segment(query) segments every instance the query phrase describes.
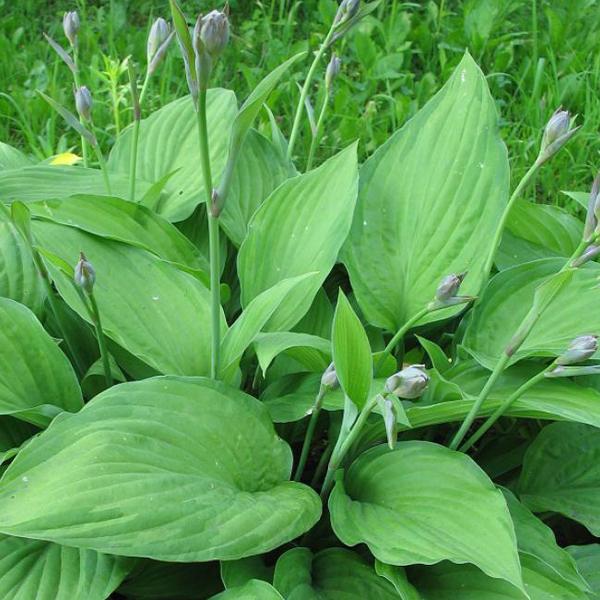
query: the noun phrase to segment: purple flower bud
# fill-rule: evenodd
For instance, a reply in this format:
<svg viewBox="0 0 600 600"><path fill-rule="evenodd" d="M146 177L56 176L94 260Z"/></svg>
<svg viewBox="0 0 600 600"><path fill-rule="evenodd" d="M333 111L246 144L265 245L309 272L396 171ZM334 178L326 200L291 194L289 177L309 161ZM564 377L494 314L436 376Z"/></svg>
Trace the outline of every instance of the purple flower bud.
<svg viewBox="0 0 600 600"><path fill-rule="evenodd" d="M358 12L360 5L360 0L343 0L338 9L334 22L336 24L340 24L345 22L353 18Z"/></svg>
<svg viewBox="0 0 600 600"><path fill-rule="evenodd" d="M556 363L562 366L576 364L585 361L595 354L598 348L598 336L592 335L584 335L578 337L571 341L567 350L562 355L557 358Z"/></svg>
<svg viewBox="0 0 600 600"><path fill-rule="evenodd" d="M201 40L206 51L210 54L212 58L216 58L223 52L229 41L230 34L228 17L226 11L221 11L213 10L201 19L201 24L199 34Z"/></svg>
<svg viewBox="0 0 600 600"><path fill-rule="evenodd" d="M579 267L597 257L600 253L600 246L596 245L589 245L586 249L581 255L580 257L572 261L571 266L575 268Z"/></svg>
<svg viewBox="0 0 600 600"><path fill-rule="evenodd" d="M89 90L86 86L82 86L75 91L75 103L77 111L81 118L87 121L89 121L91 117L91 112L93 104L92 98L91 94Z"/></svg>
<svg viewBox="0 0 600 600"><path fill-rule="evenodd" d="M548 160L562 148L573 136L578 131L579 127L570 128L571 117L569 112L563 110L559 107L554 113L546 125L542 141L540 152L538 159L538 164L542 164Z"/></svg>
<svg viewBox="0 0 600 600"><path fill-rule="evenodd" d="M151 27L148 37L147 44L147 61L149 65L155 56L161 45L166 41L170 34L170 29L168 24L164 19L159 17L154 22Z"/></svg>
<svg viewBox="0 0 600 600"><path fill-rule="evenodd" d="M590 240L594 233L598 233L598 225L600 214L600 173L598 173L593 182L590 193L584 230L584 240Z"/></svg>
<svg viewBox="0 0 600 600"><path fill-rule="evenodd" d="M321 380L321 385L329 389L334 389L338 387L339 383L335 369L333 361L327 368L323 374Z"/></svg>
<svg viewBox="0 0 600 600"><path fill-rule="evenodd" d="M74 270L74 280L76 285L88 294L91 294L96 280L96 276L95 271L92 265L87 259L83 252L80 253L80 258Z"/></svg>
<svg viewBox="0 0 600 600"><path fill-rule="evenodd" d="M388 378L385 384L385 391L394 395L400 398L409 399L413 399L421 396L425 390L429 381L429 377L423 369L423 365L413 365L405 368Z"/></svg>
<svg viewBox="0 0 600 600"><path fill-rule="evenodd" d="M74 47L77 45L78 37L78 32L80 28L80 20L77 12L75 11L65 12L63 18L63 29L66 36L71 46Z"/></svg>
<svg viewBox="0 0 600 600"><path fill-rule="evenodd" d="M341 59L337 55L333 54L329 63L327 67L325 80L327 89L329 91L331 90L333 82L339 74L341 69Z"/></svg>
<svg viewBox="0 0 600 600"><path fill-rule="evenodd" d="M440 302L445 302L456 296L463 281L466 275L466 272L458 274L451 274L443 278L436 291L436 299Z"/></svg>

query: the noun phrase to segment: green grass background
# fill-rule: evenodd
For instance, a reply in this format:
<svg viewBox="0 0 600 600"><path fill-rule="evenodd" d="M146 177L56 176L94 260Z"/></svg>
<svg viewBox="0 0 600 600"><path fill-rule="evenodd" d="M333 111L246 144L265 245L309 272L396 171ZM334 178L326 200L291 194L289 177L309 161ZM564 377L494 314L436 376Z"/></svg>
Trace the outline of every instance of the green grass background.
<svg viewBox="0 0 600 600"><path fill-rule="evenodd" d="M566 189L587 190L600 161L600 0L444 0L413 2L383 0L382 5L337 47L344 66L325 125L325 133L318 157L322 160L359 137L361 157L368 156L427 101L445 81L467 47L486 74L500 114L503 135L509 150L514 184L537 156L542 128L555 108L562 105L578 115L583 127L574 141L544 168L527 194L538 201L569 206L570 201L559 192ZM77 147L78 139L35 93L38 88L73 108L71 75L41 36L44 31L66 46L62 28L63 11L77 9L82 18L81 47L82 78L95 96L94 118L101 131L101 142L106 152L119 131L130 123L131 115L125 59L131 55L141 70L145 67L145 45L149 25L156 16L169 17L167 0L62 0L0 0L0 139L41 158ZM241 101L264 74L297 51L316 48L326 32L337 6L336 0L230 0L233 38L214 76L213 84L234 89ZM152 81L145 112L187 93L178 45L172 45L167 59ZM307 62L298 65L289 81L277 88L269 103L287 136ZM180 0L189 18L216 7L206 0ZM296 155L300 165L304 164L310 136L307 125ZM318 110L322 87L320 78L310 93ZM265 114L260 127L269 127Z"/></svg>

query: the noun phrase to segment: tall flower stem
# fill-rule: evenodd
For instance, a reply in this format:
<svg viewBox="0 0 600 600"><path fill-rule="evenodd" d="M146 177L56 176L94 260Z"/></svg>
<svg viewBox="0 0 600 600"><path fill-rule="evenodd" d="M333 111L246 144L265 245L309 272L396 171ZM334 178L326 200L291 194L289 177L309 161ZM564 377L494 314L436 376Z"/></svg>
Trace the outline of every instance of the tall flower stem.
<svg viewBox="0 0 600 600"><path fill-rule="evenodd" d="M75 67L73 74L74 82L77 89L81 88L81 82L79 74L79 61L78 48L76 44L73 49L73 60ZM89 164L89 155L87 142L83 136L81 136L81 143L83 163L84 167L88 168ZM81 117L80 118L80 122L82 125L86 125Z"/></svg>
<svg viewBox="0 0 600 600"><path fill-rule="evenodd" d="M456 450L460 445L476 417L483 403L487 398L493 386L506 367L511 357L525 340L543 313L544 311L536 310L536 306L532 306L522 321L512 339L518 339L516 343L511 340L509 346L504 351L479 395L475 400L469 412L451 442L450 448ZM581 255L590 243L582 240L572 255L563 266L559 272L563 272L569 268L572 262ZM559 291L556 289L555 294Z"/></svg>
<svg viewBox="0 0 600 600"><path fill-rule="evenodd" d="M323 102L317 122L315 127L315 131L311 142L307 162L306 171L310 171L314 161L314 157L320 141L322 125L329 104L330 94L328 87L326 86L325 96Z"/></svg>
<svg viewBox="0 0 600 600"><path fill-rule="evenodd" d="M392 338L383 351L375 367L374 375L377 376L382 365L386 357L392 353L394 349L412 327L427 314L432 310L427 306L420 310L407 321L404 324L396 333Z"/></svg>
<svg viewBox="0 0 600 600"><path fill-rule="evenodd" d="M94 295L92 291L88 296L90 304L90 315L92 318L95 329L105 377L107 387L112 387L112 377L109 359L109 355L107 350L106 341L101 323L100 312Z"/></svg>
<svg viewBox="0 0 600 600"><path fill-rule="evenodd" d="M552 364L521 385L516 391L503 401L503 402L488 418L467 440L460 448L460 452L467 452L506 412L525 392L545 378L546 373L555 366L554 361Z"/></svg>
<svg viewBox="0 0 600 600"><path fill-rule="evenodd" d="M294 481L300 481L303 474L312 443L312 441L318 420L322 407L323 400L327 390L326 386L321 385L313 406L311 410L311 414L302 448L300 457L296 471L294 475Z"/></svg>
<svg viewBox="0 0 600 600"><path fill-rule="evenodd" d="M206 88L199 91L197 112L201 162L206 198L206 207L208 219L210 274L211 308L211 338L212 342L211 353L211 377L214 379L218 378L220 365L220 253L218 215L213 214L212 206L213 202L212 193L213 189L209 150L206 108Z"/></svg>
<svg viewBox="0 0 600 600"><path fill-rule="evenodd" d="M508 203L504 210L496 229L488 257L485 266L484 272L486 275L490 273L492 268L495 255L500 244L503 232L510 212L516 201L521 195L530 182L541 165L540 159L537 159L519 182L511 195Z"/></svg>
<svg viewBox="0 0 600 600"><path fill-rule="evenodd" d="M335 473L340 466L343 460L365 425L369 416L377 404L376 397L369 400L360 413L356 421L350 430L348 434L343 440L339 446L335 448L333 452L327 468L326 476L321 491L321 498L325 501L333 484Z"/></svg>
<svg viewBox="0 0 600 600"><path fill-rule="evenodd" d="M324 41L320 46L310 67L306 78L302 88L294 119L293 125L288 146L287 156L290 160L293 155L293 151L298 137L302 115L304 109L307 96L318 65L326 50L335 32L336 25L333 23Z"/></svg>
<svg viewBox="0 0 600 600"><path fill-rule="evenodd" d="M131 63L128 63L128 68L130 83L134 122L133 127L130 159L129 190L129 197L131 202L135 202L136 183L138 155L138 150L141 116L141 108L140 101L137 89L137 79L134 67ZM147 74L144 84L149 80Z"/></svg>
<svg viewBox="0 0 600 600"><path fill-rule="evenodd" d="M101 150L97 142L96 142L93 147L96 154L104 182L105 187L108 195L112 195L112 190L106 162Z"/></svg>

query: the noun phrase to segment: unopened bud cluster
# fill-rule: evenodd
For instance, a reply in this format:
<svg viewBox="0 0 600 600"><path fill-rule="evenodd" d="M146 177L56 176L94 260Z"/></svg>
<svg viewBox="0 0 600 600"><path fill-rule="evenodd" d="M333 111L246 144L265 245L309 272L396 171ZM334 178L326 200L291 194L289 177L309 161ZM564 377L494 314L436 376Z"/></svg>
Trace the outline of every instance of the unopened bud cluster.
<svg viewBox="0 0 600 600"><path fill-rule="evenodd" d="M401 370L387 379L384 388L385 392L404 399L412 399L420 397L426 389L429 382L429 378L422 365L412 365Z"/></svg>
<svg viewBox="0 0 600 600"><path fill-rule="evenodd" d="M552 378L599 374L599 365L589 365L577 366L593 357L598 349L598 336L594 335L582 335L572 340L565 352L558 357L554 363L556 366L546 373L546 377Z"/></svg>
<svg viewBox="0 0 600 600"><path fill-rule="evenodd" d="M547 161L563 147L573 136L578 131L579 127L571 127L571 114L567 111L560 108L553 113L545 128L538 159L539 165Z"/></svg>
<svg viewBox="0 0 600 600"><path fill-rule="evenodd" d="M74 47L77 45L78 39L78 34L80 27L80 20L77 11L71 11L65 13L63 17L63 29L66 36L71 46Z"/></svg>
<svg viewBox="0 0 600 600"><path fill-rule="evenodd" d="M469 302L475 298L468 296L457 295L467 274L467 272L456 274L451 274L444 277L436 289L435 298L429 305L429 310L435 310L446 307Z"/></svg>
<svg viewBox="0 0 600 600"><path fill-rule="evenodd" d="M93 103L92 97L89 90L86 86L82 86L75 90L75 103L77 111L79 115L83 120L88 121L91 119L91 114Z"/></svg>
<svg viewBox="0 0 600 600"><path fill-rule="evenodd" d="M174 33L167 22L162 18L157 18L152 25L148 36L147 45L147 64L148 74L152 75L162 61L173 37Z"/></svg>
<svg viewBox="0 0 600 600"><path fill-rule="evenodd" d="M87 259L84 253L80 252L80 258L74 270L74 283L87 294L91 294L96 280L96 273L91 263Z"/></svg>

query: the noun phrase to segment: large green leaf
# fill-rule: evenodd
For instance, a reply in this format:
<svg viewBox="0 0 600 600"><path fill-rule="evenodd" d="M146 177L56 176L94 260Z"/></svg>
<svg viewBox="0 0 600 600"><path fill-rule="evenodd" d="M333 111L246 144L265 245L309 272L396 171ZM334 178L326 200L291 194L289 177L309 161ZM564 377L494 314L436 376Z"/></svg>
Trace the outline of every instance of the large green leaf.
<svg viewBox="0 0 600 600"><path fill-rule="evenodd" d="M521 555L523 579L527 595L501 580L491 578L468 564L460 565L444 563L430 567L417 567L409 570L410 580L417 588L419 592L418 600L547 600L551 599L570 600L587 600L588 596L583 592L565 582L542 562L528 555Z"/></svg>
<svg viewBox="0 0 600 600"><path fill-rule="evenodd" d="M56 343L46 332L33 313L23 305L6 298L0 298L0 414L9 414L37 425L44 426L61 411L78 411L82 406L82 397L75 373L71 365Z"/></svg>
<svg viewBox="0 0 600 600"><path fill-rule="evenodd" d="M341 387L347 397L351 399L358 408L362 409L366 403L369 396L373 375L373 364L370 343L361 322L340 288L332 329L332 352L336 373Z"/></svg>
<svg viewBox="0 0 600 600"><path fill-rule="evenodd" d="M43 283L36 270L31 254L22 237L8 216L0 206L0 296L10 298L25 305L32 310L35 314L40 315L42 311L45 294Z"/></svg>
<svg viewBox="0 0 600 600"><path fill-rule="evenodd" d="M330 548L314 554L307 548L300 547L289 550L279 557L275 567L274 585L285 598L293 600L392 600L398 597L392 585L377 575L372 567L356 553L342 548Z"/></svg>
<svg viewBox="0 0 600 600"><path fill-rule="evenodd" d="M181 221L192 214L196 206L206 199L200 161L197 117L191 97L187 96L167 104L142 121L140 126L138 160L138 177L150 182L156 182L168 174L176 171L167 181L156 211L169 221ZM220 173L225 165L232 124L237 109L234 92L214 88L207 93L207 115L211 165L214 178ZM129 170L131 156L132 128L128 128L119 136L110 154L108 164L113 172L127 174Z"/></svg>
<svg viewBox="0 0 600 600"><path fill-rule="evenodd" d="M106 600L119 585L133 565L131 560L97 553L93 551L62 546L52 543L5 536L0 536L0 597L5 600Z"/></svg>
<svg viewBox="0 0 600 600"><path fill-rule="evenodd" d="M238 269L241 285L241 298L243 307L259 294L283 279L317 271L318 275L312 279L313 286L309 293L303 290L291 293L267 325L270 330L287 329L297 323L308 310L316 294L335 263L340 248L349 230L355 203L357 186L357 164L356 145L352 145L309 173L288 180L275 190L256 212L250 222L248 234L241 246L238 256Z"/></svg>
<svg viewBox="0 0 600 600"><path fill-rule="evenodd" d="M483 365L492 369L515 333L532 305L536 288L547 278L560 270L565 261L560 259L542 259L503 271L493 278L473 312L463 342L468 351ZM557 356L565 350L571 340L578 335L600 333L600 313L596 309L598 294L597 284L600 273L600 264L590 263L584 267L576 270L562 288L549 303L524 343L511 358L512 363L529 356Z"/></svg>
<svg viewBox="0 0 600 600"><path fill-rule="evenodd" d="M509 490L502 489L515 527L520 555L527 554L537 559L571 586L584 591L589 589L585 581L578 572L574 559L562 548L557 544L553 531L534 515L522 504L516 498Z"/></svg>
<svg viewBox="0 0 600 600"><path fill-rule="evenodd" d="M79 252L83 250L96 269L97 279L94 290L101 314L105 333L125 349L160 372L167 374L202 375L210 372L210 305L209 290L197 279L142 249L111 240L99 238L75 228L43 221L33 221L33 231L40 245L71 264L75 264ZM48 264L63 299L84 319L89 321L89 316L71 282L55 268Z"/></svg>
<svg viewBox="0 0 600 600"><path fill-rule="evenodd" d="M375 557L383 562L400 566L418 563L433 564L446 560L458 563L472 563L491 576L503 579L522 589L522 583L514 529L504 498L485 474L468 456L429 442L400 442L392 452L385 446L378 446L362 454L345 473L340 472L329 501L332 526L337 536L349 546L365 542Z"/></svg>
<svg viewBox="0 0 600 600"><path fill-rule="evenodd" d="M165 260L180 264L190 268L208 271L208 259L175 227L145 207L141 205L117 198L102 196L79 195L64 199L48 200L28 205L33 216L81 229L90 233L143 248L159 256Z"/></svg>
<svg viewBox="0 0 600 600"><path fill-rule="evenodd" d="M371 323L390 330L396 330L433 299L438 283L447 274L469 270L460 291L476 296L487 277L484 266L491 251L492 239L507 200L509 172L506 150L499 136L496 110L484 76L467 53L450 79L436 96L364 164L361 170L359 199L351 231L343 255L357 300L365 316ZM455 308L429 314L422 322L439 320L461 309Z"/></svg>
<svg viewBox="0 0 600 600"><path fill-rule="evenodd" d="M528 261L555 256L569 257L574 251L582 237L583 224L576 218L559 207L522 201L515 204L511 210L507 222L501 245L495 259L496 265L502 270Z"/></svg>
<svg viewBox="0 0 600 600"><path fill-rule="evenodd" d="M224 208L220 216L219 222L229 238L238 247L246 236L249 221L256 210L271 193L277 187L291 175L290 166L271 142L252 129L246 138L234 169L230 188Z"/></svg>
<svg viewBox="0 0 600 600"><path fill-rule="evenodd" d="M0 142L0 171L20 168L25 166L29 166L33 163L28 157L19 150L8 144Z"/></svg>
<svg viewBox="0 0 600 600"><path fill-rule="evenodd" d="M521 500L532 510L536 512L552 511L560 513L583 524L596 536L600 535L600 430L583 424L569 423L555 423L543 429L528 449L524 461L518 490Z"/></svg>
<svg viewBox="0 0 600 600"><path fill-rule="evenodd" d="M24 202L30 202L78 194L107 195L106 189L103 177L100 171L96 169L68 166L52 166L40 164L33 166L4 171L0 171L0 201L10 202L17 200ZM110 173L110 181L113 195L123 198L127 198L129 194L129 175L124 173ZM144 181L137 181L136 188L140 194L145 193L151 185Z"/></svg>
<svg viewBox="0 0 600 600"><path fill-rule="evenodd" d="M319 519L321 508L317 493L302 484L288 481L293 457L289 446L277 437L267 411L258 400L221 383L201 378L159 378L119 385L97 396L77 414L56 418L49 428L22 450L0 480L0 531L119 555L138 556L181 562L236 559L273 549L307 531Z"/></svg>
<svg viewBox="0 0 600 600"><path fill-rule="evenodd" d="M230 588L211 598L211 600L283 600L283 598L271 584L261 580L251 580L242 586Z"/></svg>
<svg viewBox="0 0 600 600"><path fill-rule="evenodd" d="M600 544L590 544L583 546L571 546L566 549L575 560L579 570L590 586L593 592L588 596L592 600L600 600Z"/></svg>
<svg viewBox="0 0 600 600"><path fill-rule="evenodd" d="M274 566L268 567L265 562L266 555L256 555L235 561L222 561L220 564L220 572L223 583L227 589L233 587L239 587L253 579L258 579L272 583Z"/></svg>

